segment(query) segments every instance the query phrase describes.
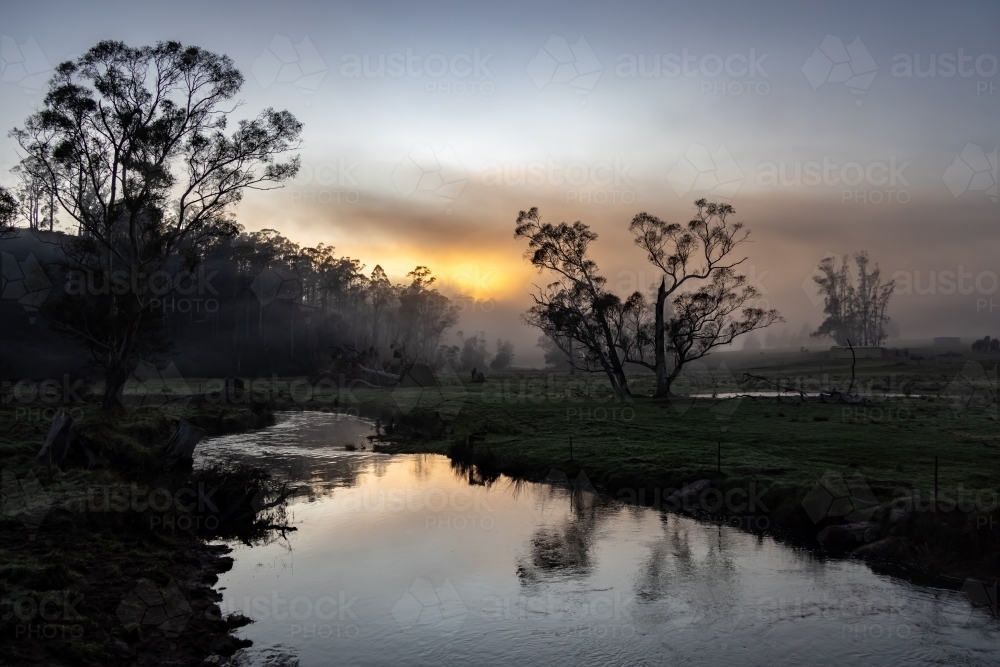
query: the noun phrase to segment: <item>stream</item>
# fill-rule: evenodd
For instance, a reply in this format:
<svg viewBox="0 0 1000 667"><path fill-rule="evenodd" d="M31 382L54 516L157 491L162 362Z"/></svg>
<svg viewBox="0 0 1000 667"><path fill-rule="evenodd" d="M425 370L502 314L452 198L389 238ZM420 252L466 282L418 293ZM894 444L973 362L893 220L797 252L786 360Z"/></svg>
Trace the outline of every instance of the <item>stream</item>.
<svg viewBox="0 0 1000 667"><path fill-rule="evenodd" d="M962 592L923 587L873 572L861 561L828 558L732 527L623 503L604 495L560 484L515 482L505 477L488 486L470 483L469 475L440 455L389 455L367 451L374 424L336 414L298 412L278 414L278 424L262 431L215 438L200 444L196 464L243 462L262 467L302 488L290 501L286 516L296 529L252 546L234 544L234 568L220 576L223 614L240 612L255 621L236 632L255 644L236 655L239 665L560 665L954 665L996 665L1000 628L987 609L972 606Z"/></svg>

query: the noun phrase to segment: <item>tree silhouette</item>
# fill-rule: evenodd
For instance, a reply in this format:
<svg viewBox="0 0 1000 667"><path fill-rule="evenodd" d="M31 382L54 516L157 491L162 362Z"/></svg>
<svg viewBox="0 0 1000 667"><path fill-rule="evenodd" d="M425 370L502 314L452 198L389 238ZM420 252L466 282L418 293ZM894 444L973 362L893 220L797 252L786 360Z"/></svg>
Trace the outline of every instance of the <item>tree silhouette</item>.
<svg viewBox="0 0 1000 667"><path fill-rule="evenodd" d="M869 269L871 264L867 252L861 251L853 256L857 269L857 279L851 279L848 256L843 258L839 270L836 266L831 256L819 264L820 275L813 277L824 299L824 311L826 318L811 336L833 338L838 345L845 345L849 340L862 346L879 345L887 338L886 324L889 320L886 310L895 287L894 279L882 284L878 264Z"/></svg>
<svg viewBox="0 0 1000 667"><path fill-rule="evenodd" d="M0 185L0 239L4 238L16 232L13 224L18 211L18 203L14 196Z"/></svg>
<svg viewBox="0 0 1000 667"><path fill-rule="evenodd" d="M197 264L207 244L240 231L229 215L246 190L276 187L297 173L299 158L282 159L297 147L302 126L289 112L266 109L255 117L239 120L230 132L227 123L237 105L231 103L245 81L229 57L171 41L135 48L116 41L101 41L76 60L57 66L42 107L12 133L31 166L50 186L60 209L78 224L81 234L64 247L68 270L111 280L118 272L129 287L121 293L79 294L66 298L52 311L57 327L87 347L105 373L104 411L111 414L120 408L120 391L142 357L164 348L151 316L154 301L165 296L144 288L144 281L159 271L169 276Z"/></svg>
<svg viewBox="0 0 1000 667"><path fill-rule="evenodd" d="M736 259L733 253L748 237L749 233L740 222L733 222L729 219L735 212L731 205L714 203L701 199L695 202L696 216L685 226L675 223L667 223L645 212L640 213L633 218L629 228L633 234L635 244L646 251L648 260L663 273L657 289L654 307L654 370L657 378L656 395L663 397L669 394L670 374L667 363L666 312L670 298L686 284L709 279L741 264L747 257ZM691 330L690 322L686 327L678 323L674 331Z"/></svg>

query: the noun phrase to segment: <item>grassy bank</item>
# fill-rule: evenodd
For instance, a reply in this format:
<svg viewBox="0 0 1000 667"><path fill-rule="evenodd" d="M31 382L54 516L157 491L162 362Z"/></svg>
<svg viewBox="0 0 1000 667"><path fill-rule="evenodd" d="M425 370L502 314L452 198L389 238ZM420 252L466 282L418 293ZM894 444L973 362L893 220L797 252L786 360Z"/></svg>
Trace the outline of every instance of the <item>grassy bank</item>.
<svg viewBox="0 0 1000 667"><path fill-rule="evenodd" d="M0 521L0 593L4 602L0 631L4 646L0 664L93 665L197 664L210 654L229 655L241 645L228 632L242 620L221 618L216 601L222 597L212 589L218 574L231 566L227 548L206 545L213 513L206 509L211 503L224 512L228 489L194 473L163 470L163 448L178 419L188 419L215 435L258 428L274 421L271 413L216 406L190 406L136 410L112 427L101 421L93 404L74 405L78 423L74 431L74 452L60 468L34 460L49 426L43 415L20 404L0 410L0 466L3 470L3 512ZM85 445L94 458L82 456L80 445ZM211 499L201 504L199 489Z"/></svg>
<svg viewBox="0 0 1000 667"><path fill-rule="evenodd" d="M591 484L625 500L720 517L751 530L760 530L837 553L851 551L917 579L959 584L966 575L994 580L1000 564L1000 512L996 511L1000 482L1000 436L995 405L955 380L970 359L950 356L936 359L873 361L856 368L855 384L871 397L864 405L802 401L794 391L781 397L683 398L667 401L651 399L652 379L646 376L633 379L634 401L616 403L599 378L531 373L496 374L486 383L423 391L418 396L372 390L355 393L370 414L380 414L390 451L437 451L474 466L483 477L500 472L527 479L576 479L582 472ZM792 355L787 361L761 367L749 362L728 371L733 378L745 371L788 387L847 389L851 365ZM860 522L877 523L877 529L854 540L816 539L827 526ZM696 480L708 480L716 492L701 493L684 504L669 495ZM386 420L389 410L395 410L397 423ZM746 393L755 387L744 383L736 390Z"/></svg>

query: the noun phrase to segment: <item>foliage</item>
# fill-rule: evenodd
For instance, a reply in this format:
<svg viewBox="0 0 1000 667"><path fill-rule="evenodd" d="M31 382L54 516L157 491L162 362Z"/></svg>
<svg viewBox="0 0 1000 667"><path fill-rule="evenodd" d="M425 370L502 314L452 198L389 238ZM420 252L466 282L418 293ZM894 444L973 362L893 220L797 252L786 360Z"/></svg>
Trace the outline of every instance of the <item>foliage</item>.
<svg viewBox="0 0 1000 667"><path fill-rule="evenodd" d="M36 159L29 157L11 170L20 180L16 193L19 205L19 212L30 230L40 230L44 221L49 223L49 231L53 231L56 212L55 194L50 180L46 178L44 166Z"/></svg>
<svg viewBox="0 0 1000 667"><path fill-rule="evenodd" d="M484 370L490 362L490 356L487 346L486 337L484 332L480 332L466 338L460 330L457 334L462 344L459 351L458 360L461 370Z"/></svg>
<svg viewBox="0 0 1000 667"><path fill-rule="evenodd" d="M894 279L882 284L878 264L871 270L868 254L862 251L854 254L853 258L857 268L857 279L852 279L849 270L849 258L844 256L838 269L832 257L823 260L818 267L820 275L813 277L824 299L824 311L826 318L812 336L833 338L838 345L846 345L849 341L853 344L862 346L879 345L888 337L886 326L889 321L886 310L895 286Z"/></svg>
<svg viewBox="0 0 1000 667"><path fill-rule="evenodd" d="M583 368L589 371L601 370L609 379L617 397L630 395L624 364L635 363L657 371L657 396L669 396L670 386L686 363L702 358L713 348L731 343L739 336L781 320L776 310L765 311L752 305L759 293L732 269L737 263L726 259L733 248L747 238L741 224L727 221L733 207L697 201L698 217L683 231L679 225L669 225L645 213L636 216L629 229L636 235L636 243L647 250L648 258L665 273L653 305L638 291L624 298L608 290L595 262L588 255L589 246L598 236L580 221L571 225L542 223L536 207L519 215L515 237L528 239L527 259L538 268L555 274L557 280L533 295L535 303L523 317L527 323L538 327L569 359L572 347L566 341L575 341L584 349ZM699 246L706 255L700 267L693 268L691 260ZM678 291L684 283L708 280L688 291Z"/></svg>
<svg viewBox="0 0 1000 667"><path fill-rule="evenodd" d="M536 347L542 348L546 368L561 371L573 371L572 358L568 352L563 352L564 348L569 350L572 344L572 340L563 340L558 343L548 336L543 334L538 337Z"/></svg>
<svg viewBox="0 0 1000 667"><path fill-rule="evenodd" d="M540 271L547 271L555 276L556 281L532 294L534 304L523 317L526 323L537 327L554 341L570 339L577 341L586 351L584 362L587 370L603 372L610 381L617 397L629 396L628 382L624 368L624 360L619 342L621 329L614 330L613 325L623 321L623 309L631 307L606 288L607 280L599 272L598 266L588 255L589 246L598 236L579 220L572 225L543 223L536 207L519 213L514 237L526 239L529 244L524 256Z"/></svg>
<svg viewBox="0 0 1000 667"><path fill-rule="evenodd" d="M131 289L74 295L49 311L62 331L85 346L105 372L104 411L117 412L121 389L143 355L165 347L152 313L158 294L135 284L162 271L169 277L196 265L209 244L240 231L229 215L247 189L269 189L296 175L299 158L281 159L297 147L302 126L289 112L266 109L254 118L242 119L227 133L234 98L245 80L230 58L175 42L163 42L151 47L130 47L121 42L101 41L77 59L57 66L42 107L11 133L23 151L22 174L42 180L60 207L79 227L81 234L64 248L68 270L110 281L118 272Z"/></svg>
<svg viewBox="0 0 1000 667"><path fill-rule="evenodd" d="M1000 352L1000 339L991 337L987 335L982 339L974 341L971 346L971 350L979 352Z"/></svg>
<svg viewBox="0 0 1000 667"><path fill-rule="evenodd" d="M504 341L498 338L496 344L496 353L489 365L490 369L494 371L502 371L512 366L514 357L514 344L510 341Z"/></svg>
<svg viewBox="0 0 1000 667"><path fill-rule="evenodd" d="M0 186L0 238L3 238L13 232L13 223L18 212L18 203L14 196L4 188Z"/></svg>
<svg viewBox="0 0 1000 667"><path fill-rule="evenodd" d="M687 352L696 344L690 337L698 335L689 307L684 321L667 322L670 300L685 284L708 280L715 282L717 278L731 272L747 258L736 259L733 252L748 239L749 233L740 222L732 222L729 218L736 212L730 204L708 203L702 198L695 202L696 216L684 227L676 223L667 223L645 212L637 214L629 225L635 244L646 252L648 261L663 273L653 307L652 333L637 330L637 342L643 358L647 353L646 347L652 347L652 368L657 374L657 396L668 396L671 383L685 362L704 355L697 353L690 359ZM741 333L764 327L777 320L777 312L772 310L773 316L754 312L747 322L755 321L756 325L750 328L742 327ZM743 286L742 280L738 280L744 297L739 305L744 305L756 296L756 292ZM673 342L667 339L668 330L678 334L684 333L686 340ZM705 292L698 302L701 307L712 302L712 297ZM700 319L706 324L713 324L715 320L703 313ZM672 352L672 370L668 368L667 357ZM695 302L687 300L688 307ZM644 359L640 363L648 366Z"/></svg>

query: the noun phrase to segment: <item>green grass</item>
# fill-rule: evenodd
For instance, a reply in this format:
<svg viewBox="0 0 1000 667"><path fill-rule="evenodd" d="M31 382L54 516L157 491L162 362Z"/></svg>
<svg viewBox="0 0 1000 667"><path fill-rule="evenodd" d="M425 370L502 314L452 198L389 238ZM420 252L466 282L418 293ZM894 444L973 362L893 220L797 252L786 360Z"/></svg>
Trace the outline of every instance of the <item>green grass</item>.
<svg viewBox="0 0 1000 667"><path fill-rule="evenodd" d="M868 405L829 404L765 398L660 400L651 398L654 383L648 374L631 379L632 401L616 401L601 377L519 372L494 374L485 385L461 382L463 386L424 391L419 400L384 390L357 391L352 394L386 425L386 413L396 410L397 428L385 435L388 451L438 452L475 465L488 475L503 472L519 478L542 479L555 468L573 479L582 471L594 485L625 500L662 498L687 483L707 477L718 490L762 488L769 532L811 539L822 526L843 520L833 516L814 524L801 503L818 482L830 473L862 478L883 506L928 508L935 484L935 456L938 460L938 498L981 499L971 510L912 517L907 526L890 533L906 539L905 550L897 544L894 558L927 571L994 573L1000 561L1000 517L995 500L1000 490L1000 438L996 404L983 399L982 390L969 406L955 399L965 390L954 380L969 358L944 358L898 365L895 359L857 364L855 386L871 397ZM745 358L729 363L732 377L748 371L816 394L818 386L847 390L851 365L797 358L790 359L760 367ZM996 373L995 360L985 359L989 373ZM704 377L694 383L704 387L711 383Z"/></svg>
<svg viewBox="0 0 1000 667"><path fill-rule="evenodd" d="M912 387L914 397L874 398L868 406L778 402L775 398L707 399L668 402L649 398L654 386L648 375L632 379L633 401L615 401L600 377L534 373L495 374L486 385L463 383L464 397L447 394L439 411L445 416L445 431L416 445L417 449L447 453L450 444L477 433L500 460L518 460L539 473L569 466L571 438L574 461L596 482L613 489L627 480L667 480L677 483L717 467L717 450L721 441L723 472L731 476L748 476L810 488L827 470L859 472L878 489L933 487L934 457L939 457L939 486L996 489L1000 486L1000 439L995 406L960 409L945 395L919 397L915 394L945 394L956 369L924 367L884 380L897 367L872 364L856 382L879 388L889 384ZM389 391L354 391L359 400L392 407L393 397ZM807 376L808 369L790 368L781 372L787 383ZM843 366L829 378L830 385L846 387ZM754 369L754 373L777 375L773 369ZM454 403L461 403L456 416L448 418ZM433 396L418 406L433 408Z"/></svg>

